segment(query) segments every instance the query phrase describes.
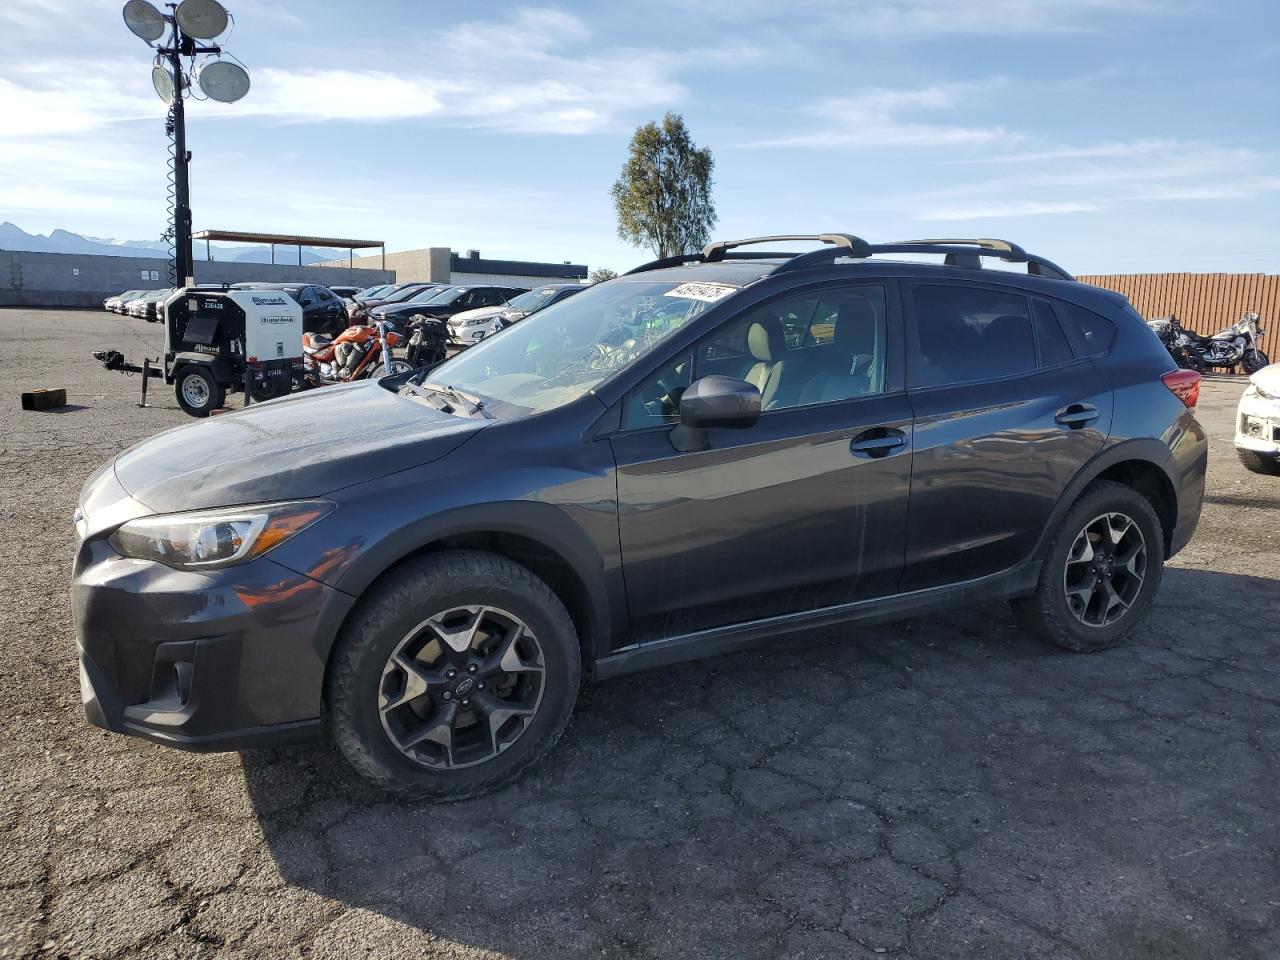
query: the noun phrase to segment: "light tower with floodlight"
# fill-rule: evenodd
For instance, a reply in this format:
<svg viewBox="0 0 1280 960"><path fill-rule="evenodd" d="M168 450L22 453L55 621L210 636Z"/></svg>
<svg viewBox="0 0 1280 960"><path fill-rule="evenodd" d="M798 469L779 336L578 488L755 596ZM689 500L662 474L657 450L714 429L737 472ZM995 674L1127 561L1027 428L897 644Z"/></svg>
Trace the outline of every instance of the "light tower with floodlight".
<svg viewBox="0 0 1280 960"><path fill-rule="evenodd" d="M163 13L147 0L127 0L122 13L128 29L156 50L152 79L157 93L170 107L165 130L171 139L171 222L164 238L172 243L174 250L170 265L170 281L174 287L191 283L193 271L188 169L191 156L186 147L184 99L192 94L192 76L206 98L228 103L238 101L248 92L250 83L247 71L237 62L221 59L224 52L219 45L199 42L217 40L234 21L218 0L186 0L165 4L170 13ZM156 44L169 32L165 46ZM197 68L196 57L205 57Z"/></svg>

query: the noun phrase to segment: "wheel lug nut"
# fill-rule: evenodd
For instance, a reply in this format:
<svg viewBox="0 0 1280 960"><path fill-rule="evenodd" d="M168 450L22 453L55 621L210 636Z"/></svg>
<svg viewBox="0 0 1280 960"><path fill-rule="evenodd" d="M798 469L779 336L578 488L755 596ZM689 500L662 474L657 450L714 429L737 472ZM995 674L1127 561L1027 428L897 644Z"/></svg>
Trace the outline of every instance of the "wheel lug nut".
<svg viewBox="0 0 1280 960"><path fill-rule="evenodd" d="M446 672L446 677L450 679L454 678L457 674L456 670L451 669Z"/></svg>
<svg viewBox="0 0 1280 960"><path fill-rule="evenodd" d="M477 667L475 664L471 664L468 668L468 673L474 673L477 671Z"/></svg>
<svg viewBox="0 0 1280 960"><path fill-rule="evenodd" d="M486 689L485 688L485 683L481 682L477 684L477 689L482 690Z"/></svg>
<svg viewBox="0 0 1280 960"><path fill-rule="evenodd" d="M448 701L452 699L452 692L447 691L442 694L442 700Z"/></svg>
<svg viewBox="0 0 1280 960"><path fill-rule="evenodd" d="M460 701L462 706L467 707L465 706L469 706L470 700L465 698Z"/></svg>

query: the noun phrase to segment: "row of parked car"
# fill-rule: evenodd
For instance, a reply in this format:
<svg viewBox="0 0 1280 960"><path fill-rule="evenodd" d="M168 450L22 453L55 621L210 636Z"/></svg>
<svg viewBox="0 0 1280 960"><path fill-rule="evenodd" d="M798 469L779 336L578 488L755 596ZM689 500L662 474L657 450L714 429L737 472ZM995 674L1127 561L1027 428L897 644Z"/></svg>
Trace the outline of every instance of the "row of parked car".
<svg viewBox="0 0 1280 960"><path fill-rule="evenodd" d="M585 289L584 285L577 283L548 284L532 289L490 285L454 285L425 282L410 282L371 288L355 296L348 310L351 322L387 321L398 333L404 333L409 320L418 316L447 322L449 344L455 348L466 347L526 316Z"/></svg>
<svg viewBox="0 0 1280 960"><path fill-rule="evenodd" d="M405 335L409 320L417 316L448 322L448 342L456 349L472 344L522 318L584 289L583 283L552 283L532 289L493 285L457 285L429 282L403 282L363 288L301 283L269 283L243 282L230 285L232 289L259 289L283 292L302 307L305 332L337 335L351 325L385 320L398 334ZM157 313L173 288L154 290L131 290L103 300L106 311L156 322L162 318Z"/></svg>

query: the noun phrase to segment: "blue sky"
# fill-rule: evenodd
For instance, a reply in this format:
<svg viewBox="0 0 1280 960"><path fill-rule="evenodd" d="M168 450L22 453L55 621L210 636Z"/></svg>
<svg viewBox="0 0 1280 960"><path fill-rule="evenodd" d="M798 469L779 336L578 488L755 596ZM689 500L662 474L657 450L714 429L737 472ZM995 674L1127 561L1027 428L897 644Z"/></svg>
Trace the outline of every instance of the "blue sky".
<svg viewBox="0 0 1280 960"><path fill-rule="evenodd" d="M227 0L237 22L227 47L250 67L254 88L239 105L193 103L188 113L195 227L372 237L398 249L435 245L480 249L487 256L584 262L623 270L648 256L617 241L609 193L635 125L675 109L716 157L717 236L841 230L880 240L935 236L1007 236L1079 273L1171 270L1280 272L1280 10L1274 0L832 0L715 0L553 5L376 0L352 3ZM150 88L148 50L124 28L116 0L6 0L0 14L0 216L34 233L60 227L95 236L152 240L164 229L164 108Z"/></svg>

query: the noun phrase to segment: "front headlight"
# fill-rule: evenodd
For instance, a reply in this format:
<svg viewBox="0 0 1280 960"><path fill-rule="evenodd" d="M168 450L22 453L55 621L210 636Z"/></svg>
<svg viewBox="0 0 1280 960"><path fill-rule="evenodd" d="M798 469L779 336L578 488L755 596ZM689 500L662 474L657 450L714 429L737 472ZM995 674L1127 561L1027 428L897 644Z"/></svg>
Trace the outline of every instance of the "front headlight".
<svg viewBox="0 0 1280 960"><path fill-rule="evenodd" d="M202 569L229 566L256 558L291 538L331 511L334 505L326 501L298 501L144 517L127 522L112 534L108 542L124 557L152 560L180 569Z"/></svg>
<svg viewBox="0 0 1280 960"><path fill-rule="evenodd" d="M473 318L466 320L463 324L463 326L470 327L488 323L491 321L491 318Z"/></svg>

